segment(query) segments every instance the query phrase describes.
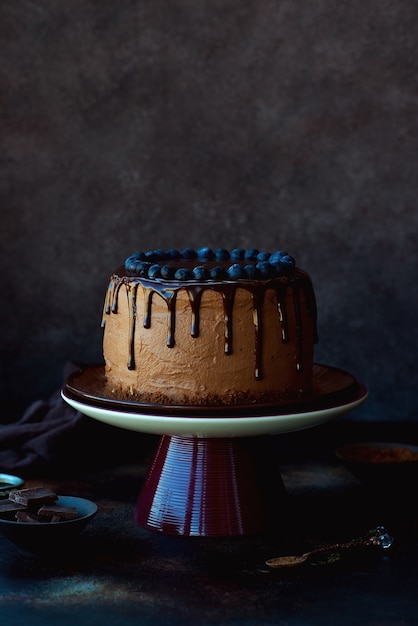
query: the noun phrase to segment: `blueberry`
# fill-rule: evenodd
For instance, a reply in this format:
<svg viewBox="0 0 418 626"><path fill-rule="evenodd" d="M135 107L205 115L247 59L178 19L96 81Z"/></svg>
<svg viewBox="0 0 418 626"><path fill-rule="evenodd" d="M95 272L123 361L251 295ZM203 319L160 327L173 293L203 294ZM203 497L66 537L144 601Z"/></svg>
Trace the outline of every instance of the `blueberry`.
<svg viewBox="0 0 418 626"><path fill-rule="evenodd" d="M285 270L283 266L280 262L277 262L273 263L269 263L270 266L276 277L279 277L284 275L285 274Z"/></svg>
<svg viewBox="0 0 418 626"><path fill-rule="evenodd" d="M255 259L256 259L259 252L257 249L249 249L245 251L245 253L244 258L248 260Z"/></svg>
<svg viewBox="0 0 418 626"><path fill-rule="evenodd" d="M165 258L168 259L174 260L180 258L180 252L176 249L169 249L165 250Z"/></svg>
<svg viewBox="0 0 418 626"><path fill-rule="evenodd" d="M165 255L165 251L161 249L157 249L155 250L146 251L145 256L148 261L159 261L164 259Z"/></svg>
<svg viewBox="0 0 418 626"><path fill-rule="evenodd" d="M287 254L282 257L281 258L279 262L280 264L283 268L285 272L293 271L293 270L295 266L295 259L291 256Z"/></svg>
<svg viewBox="0 0 418 626"><path fill-rule="evenodd" d="M257 263L256 267L260 274L260 277L263 279L271 278L274 274L274 269L269 263L265 261L260 261L262 262Z"/></svg>
<svg viewBox="0 0 418 626"><path fill-rule="evenodd" d="M244 278L245 274L243 268L240 264L232 264L228 269L228 276L232 279L237 279Z"/></svg>
<svg viewBox="0 0 418 626"><path fill-rule="evenodd" d="M198 259L203 260L208 260L213 258L214 254L210 247L203 247L197 250L197 255Z"/></svg>
<svg viewBox="0 0 418 626"><path fill-rule="evenodd" d="M261 262L265 262L268 261L271 255L269 252L262 251L257 254L257 260Z"/></svg>
<svg viewBox="0 0 418 626"><path fill-rule="evenodd" d="M245 252L245 250L240 248L236 248L232 250L231 251L231 259L235 260L239 260L244 258Z"/></svg>
<svg viewBox="0 0 418 626"><path fill-rule="evenodd" d="M247 264L249 265L244 266L244 272L247 278L250 279L255 279L259 277L260 273L256 266L251 264Z"/></svg>
<svg viewBox="0 0 418 626"><path fill-rule="evenodd" d="M226 271L223 267L219 266L214 266L210 271L210 278L216 280L221 280L225 278L226 276Z"/></svg>
<svg viewBox="0 0 418 626"><path fill-rule="evenodd" d="M139 251L138 251L130 255L126 260L126 262L133 260L135 261L140 260L144 260L145 256L143 252Z"/></svg>
<svg viewBox="0 0 418 626"><path fill-rule="evenodd" d="M138 261L138 259L136 255L132 255L126 259L124 265L126 270L131 272L135 272L136 265Z"/></svg>
<svg viewBox="0 0 418 626"><path fill-rule="evenodd" d="M287 253L283 251L274 251L276 252L272 253L269 259L270 264L271 263L275 263L279 262L282 257L286 255L287 255Z"/></svg>
<svg viewBox="0 0 418 626"><path fill-rule="evenodd" d="M144 261L138 261L136 265L135 272L138 276L143 277L147 277L148 275L148 271L152 264L152 263Z"/></svg>
<svg viewBox="0 0 418 626"><path fill-rule="evenodd" d="M128 271L135 272L135 268L137 263L145 258L145 256L143 252L137 252L125 259L125 269Z"/></svg>
<svg viewBox="0 0 418 626"><path fill-rule="evenodd" d="M221 248L217 248L215 251L215 257L217 261L224 261L229 259L230 257L229 251L227 249Z"/></svg>
<svg viewBox="0 0 418 626"><path fill-rule="evenodd" d="M202 266L196 266L193 270L193 274L195 279L198 280L207 280L210 276L209 270L206 268Z"/></svg>
<svg viewBox="0 0 418 626"><path fill-rule="evenodd" d="M183 281L192 280L194 277L192 271L186 268L181 268L177 269L174 275L175 280Z"/></svg>
<svg viewBox="0 0 418 626"><path fill-rule="evenodd" d="M161 277L165 279L170 279L174 278L175 270L172 266L168 265L163 265L161 268Z"/></svg>
<svg viewBox="0 0 418 626"><path fill-rule="evenodd" d="M161 268L159 264L153 264L149 267L148 272L148 277L151 278L156 278L160 277L161 273Z"/></svg>
<svg viewBox="0 0 418 626"><path fill-rule="evenodd" d="M138 261L132 259L132 258L125 260L125 270L129 272L135 273L136 272L136 268Z"/></svg>
<svg viewBox="0 0 418 626"><path fill-rule="evenodd" d="M196 253L194 249L192 248L184 248L181 252L181 257L184 259L192 259L196 258Z"/></svg>

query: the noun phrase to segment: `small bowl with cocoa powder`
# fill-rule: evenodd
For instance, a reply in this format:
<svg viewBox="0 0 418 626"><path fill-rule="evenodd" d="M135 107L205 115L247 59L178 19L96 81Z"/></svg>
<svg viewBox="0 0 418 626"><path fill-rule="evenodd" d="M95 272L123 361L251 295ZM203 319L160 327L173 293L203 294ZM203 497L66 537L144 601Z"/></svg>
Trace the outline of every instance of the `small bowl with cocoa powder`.
<svg viewBox="0 0 418 626"><path fill-rule="evenodd" d="M362 482L385 488L395 485L399 487L407 486L411 480L418 477L418 446L403 443L391 442L360 442L346 444L336 449L335 455L352 474Z"/></svg>

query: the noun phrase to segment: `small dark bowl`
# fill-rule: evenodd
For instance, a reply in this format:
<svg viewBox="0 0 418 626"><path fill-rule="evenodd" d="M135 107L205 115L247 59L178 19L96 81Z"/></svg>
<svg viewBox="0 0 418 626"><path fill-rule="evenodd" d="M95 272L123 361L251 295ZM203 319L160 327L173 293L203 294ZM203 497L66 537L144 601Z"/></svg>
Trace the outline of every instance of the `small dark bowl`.
<svg viewBox="0 0 418 626"><path fill-rule="evenodd" d="M74 538L81 532L97 513L98 507L94 502L82 498L69 496L58 496L57 503L67 506L77 507L78 514L77 519L54 522L32 523L0 519L0 532L23 553L30 555L47 555L57 551L63 552L71 545Z"/></svg>
<svg viewBox="0 0 418 626"><path fill-rule="evenodd" d="M363 483L382 489L396 487L401 489L408 486L418 478L418 446L408 444L392 442L363 442L347 444L337 448L335 452L336 456L351 473Z"/></svg>

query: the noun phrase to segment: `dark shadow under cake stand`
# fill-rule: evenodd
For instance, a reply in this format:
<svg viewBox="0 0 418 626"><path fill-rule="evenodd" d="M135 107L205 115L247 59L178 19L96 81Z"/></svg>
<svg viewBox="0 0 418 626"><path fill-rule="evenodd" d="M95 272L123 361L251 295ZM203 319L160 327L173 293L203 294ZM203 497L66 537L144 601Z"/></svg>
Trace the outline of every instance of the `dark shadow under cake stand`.
<svg viewBox="0 0 418 626"><path fill-rule="evenodd" d="M135 521L143 527L166 534L185 536L235 536L251 534L266 530L278 519L285 500L285 491L278 466L277 454L270 450L271 436L305 429L320 424L351 411L366 399L368 390L349 373L329 366L315 364L314 369L314 396L309 402L276 406L269 404L235 407L193 407L156 405L120 401L104 397L101 393L104 382L104 368L94 366L85 368L69 377L62 391L62 397L71 406L87 416L116 427L161 436L158 446L138 498L135 513Z"/></svg>

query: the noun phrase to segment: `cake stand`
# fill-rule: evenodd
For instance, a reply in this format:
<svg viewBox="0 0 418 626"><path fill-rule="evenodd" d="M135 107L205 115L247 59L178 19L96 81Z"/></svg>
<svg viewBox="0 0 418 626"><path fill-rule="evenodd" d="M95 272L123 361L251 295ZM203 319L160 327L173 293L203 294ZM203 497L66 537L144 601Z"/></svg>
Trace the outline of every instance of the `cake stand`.
<svg viewBox="0 0 418 626"><path fill-rule="evenodd" d="M94 419L119 428L160 435L160 440L137 501L134 518L139 525L161 533L184 536L238 536L260 532L277 523L286 505L286 495L278 464L277 453L272 446L272 436L313 427L351 411L362 403L367 396L367 389L350 374L341 369L315 364L314 369L314 393L310 401L283 405L264 404L227 407L194 407L163 405L114 400L104 396L104 366L87 367L69 377L62 391L62 398L76 410Z"/></svg>

